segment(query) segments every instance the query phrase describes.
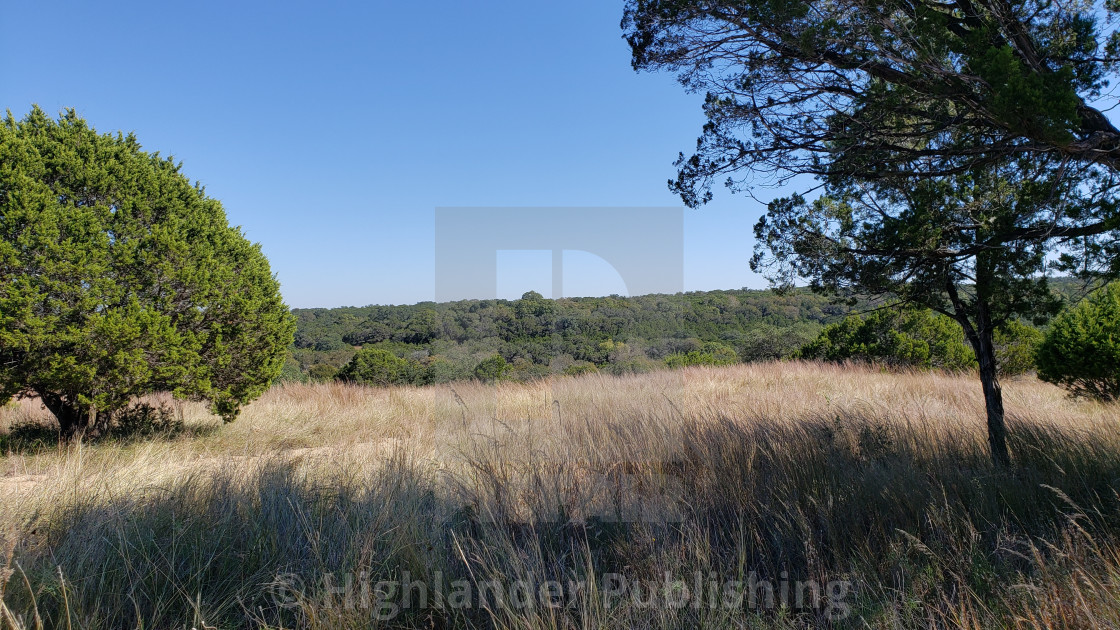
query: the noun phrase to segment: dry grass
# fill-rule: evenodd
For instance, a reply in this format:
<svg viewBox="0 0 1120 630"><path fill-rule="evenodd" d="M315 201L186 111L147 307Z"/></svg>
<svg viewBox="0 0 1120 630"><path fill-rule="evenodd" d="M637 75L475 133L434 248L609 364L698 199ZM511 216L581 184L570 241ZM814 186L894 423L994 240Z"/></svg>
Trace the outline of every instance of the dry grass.
<svg viewBox="0 0 1120 630"><path fill-rule="evenodd" d="M1120 416L1117 407L1071 400L1059 390L1029 378L1004 384L1017 466L1011 471L992 470L985 452L980 387L969 377L925 373L887 374L857 367L782 363L665 372L629 377L588 376L522 384L376 389L337 385L276 387L247 409L236 423L222 427L197 404L178 406L186 431L155 439L10 452L0 463L0 627L429 627L574 628L634 626L679 627L1117 627L1120 621ZM434 586L464 580L475 596L486 583L564 584L561 608L474 597L471 607L405 605L391 592L384 607L362 605L363 588L406 576ZM41 419L44 411L27 401L0 411L0 429ZM760 602L729 602L720 589L754 579ZM357 605L348 607L325 588L350 576ZM805 601L783 596L783 586L807 588ZM637 583L647 584L657 605L644 605ZM765 605L766 583L777 588L774 605ZM678 596L690 589L686 606L672 605ZM827 595L814 603L811 584Z"/></svg>

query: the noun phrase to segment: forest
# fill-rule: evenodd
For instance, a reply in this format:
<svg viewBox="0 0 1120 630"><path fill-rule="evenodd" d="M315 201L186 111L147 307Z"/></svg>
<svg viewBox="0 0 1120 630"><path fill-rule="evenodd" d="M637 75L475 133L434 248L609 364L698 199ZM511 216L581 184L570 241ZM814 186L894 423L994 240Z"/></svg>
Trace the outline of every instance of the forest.
<svg viewBox="0 0 1120 630"><path fill-rule="evenodd" d="M876 312L899 312L895 307L859 300L839 303L803 287L784 291L750 289L689 292L671 295L547 299L533 290L516 300L471 300L443 303L428 302L406 305L295 309L297 332L281 378L287 381L322 381L336 378L361 348L381 349L399 359L398 377L387 382L427 384L472 378L481 362L499 356L504 363L503 378L522 381L557 373L576 374L593 371L615 374L642 373L665 367L761 361L793 357L832 359L861 357L820 351L822 330L853 315L865 314L879 322ZM876 356L884 362L960 369L974 361L963 337L951 322L942 321L929 335L949 338L956 353L967 355L965 360L908 360L906 356ZM1076 301L1087 289L1079 281L1061 278L1052 283L1052 290L1066 301ZM915 326L913 316L893 317L886 326L902 335Z"/></svg>

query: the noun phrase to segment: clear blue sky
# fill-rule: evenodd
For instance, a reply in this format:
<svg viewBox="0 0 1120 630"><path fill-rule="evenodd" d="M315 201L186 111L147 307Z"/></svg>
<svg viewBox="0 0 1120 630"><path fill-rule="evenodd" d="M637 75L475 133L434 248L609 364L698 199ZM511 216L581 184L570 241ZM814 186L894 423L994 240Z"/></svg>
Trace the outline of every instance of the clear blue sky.
<svg viewBox="0 0 1120 630"><path fill-rule="evenodd" d="M446 206L672 206L680 203L666 188L676 153L692 148L703 121L700 95L686 94L671 76L633 73L619 26L622 3L600 0L560 2L482 0L478 2L111 2L6 2L0 20L0 106L22 117L35 102L51 113L72 106L101 132L134 131L146 149L176 156L189 177L223 202L231 221L263 245L289 304L297 307L405 303L433 299L433 209ZM748 270L753 225L764 207L748 197L721 190L706 208L685 211L685 289L691 290L766 286ZM612 293L613 280L565 279L565 292ZM517 281L498 284L509 294L532 288L549 295L550 286L517 286ZM504 258L517 269L518 256Z"/></svg>

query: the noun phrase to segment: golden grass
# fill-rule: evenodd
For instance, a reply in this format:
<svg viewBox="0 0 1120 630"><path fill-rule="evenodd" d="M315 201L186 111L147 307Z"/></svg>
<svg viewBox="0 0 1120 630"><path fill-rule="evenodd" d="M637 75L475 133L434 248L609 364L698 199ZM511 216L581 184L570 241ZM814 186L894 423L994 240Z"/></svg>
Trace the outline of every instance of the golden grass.
<svg viewBox="0 0 1120 630"><path fill-rule="evenodd" d="M225 427L196 403L177 404L187 430L176 436L118 444L104 442L8 454L0 459L0 568L0 627L357 627L438 625L539 628L639 626L1068 627L1120 624L1120 500L1120 415L1116 406L1069 399L1061 390L1029 378L1003 385L1017 463L1013 471L992 470L985 452L980 387L973 377L922 372L895 375L867 368L806 363L772 363L667 371L628 377L588 376L515 384L376 389L337 384L276 386ZM380 619L374 607L330 605L323 576L366 576L397 581L405 572L433 583L438 575L471 583L566 580L588 583L559 609L490 602L489 606L402 609ZM820 606L643 606L627 596L608 602L607 574L648 581L704 576L702 586L753 577L774 584L851 582L840 617ZM0 433L15 424L43 419L43 409L25 401L0 410ZM275 604L276 589L295 595L290 606Z"/></svg>

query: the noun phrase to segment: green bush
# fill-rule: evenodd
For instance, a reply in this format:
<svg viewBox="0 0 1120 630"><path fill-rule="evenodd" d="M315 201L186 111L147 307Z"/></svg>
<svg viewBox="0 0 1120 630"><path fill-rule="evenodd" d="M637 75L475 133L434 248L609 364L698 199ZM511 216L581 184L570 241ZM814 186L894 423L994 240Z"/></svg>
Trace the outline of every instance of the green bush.
<svg viewBox="0 0 1120 630"><path fill-rule="evenodd" d="M1052 323L1037 353L1037 362L1040 379L1065 387L1074 394L1105 400L1120 400L1120 283L1114 283L1095 292L1075 306L1060 314Z"/></svg>
<svg viewBox="0 0 1120 630"><path fill-rule="evenodd" d="M494 382L502 379L509 369L509 365L501 355L495 354L481 361L475 368L473 372L475 377L480 381L489 382Z"/></svg>
<svg viewBox="0 0 1120 630"><path fill-rule="evenodd" d="M356 353L350 362L339 371L338 378L345 381L370 385L383 386L404 383L409 375L409 361L381 348L364 348Z"/></svg>
<svg viewBox="0 0 1120 630"><path fill-rule="evenodd" d="M577 361L566 367L562 372L564 375L573 376L598 373L599 370L595 364L585 361Z"/></svg>
<svg viewBox="0 0 1120 630"><path fill-rule="evenodd" d="M837 361L869 361L897 367L917 367L959 370L975 368L975 355L966 342L961 327L950 318L927 310L904 310L887 309L877 311L865 318L859 315L850 316L838 323L826 326L812 343L806 345L794 355L798 358Z"/></svg>
<svg viewBox="0 0 1120 630"><path fill-rule="evenodd" d="M298 361L289 353L286 357L281 372L276 381L280 383L306 383L309 377L303 371Z"/></svg>
<svg viewBox="0 0 1120 630"><path fill-rule="evenodd" d="M996 330L994 338L997 365L1001 375L1012 376L1028 373L1036 369L1035 359L1038 349L1044 338L1044 334L1039 330L1027 324L1015 320Z"/></svg>
<svg viewBox="0 0 1120 630"><path fill-rule="evenodd" d="M664 362L668 368L677 368L696 365L722 366L736 364L739 360L738 354L731 348L716 342L703 343L700 349L684 353L675 353L665 358Z"/></svg>
<svg viewBox="0 0 1120 630"><path fill-rule="evenodd" d="M308 370L308 377L314 381L323 382L333 380L338 376L339 369L331 365L324 363L319 363L311 366Z"/></svg>
<svg viewBox="0 0 1120 630"><path fill-rule="evenodd" d="M171 392L179 399L209 400L212 412L232 422L242 407L261 395L282 372L296 326L260 246L249 241L239 228L231 226L220 202L206 195L202 186L188 178L175 160L144 151L133 134L99 134L71 109L54 120L36 106L22 121L9 114L0 121L0 400L13 395L38 397L56 418L63 438L101 431L135 399L156 392Z"/></svg>

